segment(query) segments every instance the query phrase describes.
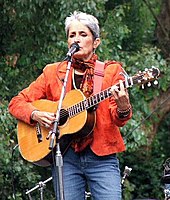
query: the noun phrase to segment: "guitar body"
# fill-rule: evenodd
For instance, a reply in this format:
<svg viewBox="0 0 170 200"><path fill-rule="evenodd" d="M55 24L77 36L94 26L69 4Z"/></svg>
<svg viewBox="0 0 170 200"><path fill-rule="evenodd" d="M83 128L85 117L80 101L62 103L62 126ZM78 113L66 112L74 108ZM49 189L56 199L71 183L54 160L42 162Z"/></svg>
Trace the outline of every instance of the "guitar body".
<svg viewBox="0 0 170 200"><path fill-rule="evenodd" d="M50 130L44 127L40 127L41 131L42 141L39 141L37 135L37 130L36 126L32 126L23 122L24 121L18 121L18 142L21 154L24 159L35 164L42 166L49 166L52 162L52 152L49 148L50 140L46 139L48 135ZM71 143L73 139L78 138L86 137L93 131L95 123L95 112L93 111L84 110L84 111L75 116L70 118L69 116L65 117L61 124L59 124L59 134L60 148L63 155ZM63 101L62 109L66 109L72 105L84 100L86 98L80 90L73 90L67 93ZM38 100L32 103L38 110L56 113L58 106L58 102L55 102L47 100ZM60 118L62 118L63 113L60 112Z"/></svg>

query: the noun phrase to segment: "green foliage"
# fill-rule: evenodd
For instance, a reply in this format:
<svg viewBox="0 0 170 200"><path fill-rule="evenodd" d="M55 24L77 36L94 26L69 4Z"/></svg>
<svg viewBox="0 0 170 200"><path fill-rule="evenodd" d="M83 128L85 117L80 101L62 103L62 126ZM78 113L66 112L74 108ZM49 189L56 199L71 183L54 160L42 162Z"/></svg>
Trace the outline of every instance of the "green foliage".
<svg viewBox="0 0 170 200"><path fill-rule="evenodd" d="M126 16L125 20L128 25L129 29L131 30L131 34L130 34L128 39L124 41L124 47L127 49L137 49L141 48L142 45L143 47L143 43L153 43L155 39L154 33L153 35L155 29L156 23L154 17L144 2L144 1L135 0L131 0L132 3L127 3L126 6L125 13L126 11ZM158 14L161 3L161 1L157 0L155 1L151 1L152 9L153 9L155 14L157 15Z"/></svg>
<svg viewBox="0 0 170 200"><path fill-rule="evenodd" d="M138 199L147 198L160 199L164 199L164 195L163 191L164 187L163 183L161 183L161 178L163 175L163 169L164 171L163 162L164 164L169 155L170 150L170 146L168 145L170 142L169 128L170 114L168 114L167 118L168 119L163 121L161 126L159 127L159 131L154 140L151 146L146 147L146 146L139 149L133 152L127 153L127 152L120 155L122 171L123 171L123 167L127 165L128 166L132 168L132 170L131 175L130 175L125 183L124 199ZM136 186L134 189L134 185ZM130 196L131 198L128 197Z"/></svg>
<svg viewBox="0 0 170 200"><path fill-rule="evenodd" d="M124 191L124 200L129 200L133 198L141 198L152 197L161 199L163 195L160 179L162 171L162 164L169 154L169 150L167 147L167 142L169 138L167 131L169 118L164 120L151 147L148 144L147 130L152 126L153 115L150 116L150 110L149 103L163 92L167 91L170 85L170 67L163 58L160 51L155 44L155 36L154 32L156 25L156 21L144 2L140 0L114 0L93 0L72 1L58 0L54 1L48 0L18 0L14 1L2 0L1 5L3 9L0 14L1 20L0 25L1 31L0 50L1 54L0 63L0 118L1 124L0 128L1 138L0 149L1 153L0 160L1 166L0 185L1 189L0 194L3 199L14 199L14 188L16 192L17 199L25 199L25 190L31 188L41 180L46 180L51 174L50 169L42 168L33 165L23 160L17 148L12 150L17 143L16 132L16 121L8 113L7 106L11 98L38 76L47 63L55 62L63 59L67 51L67 47L66 36L64 30L64 20L69 14L75 10L79 10L93 14L100 20L102 43L97 51L100 60L117 60L122 62L125 69L131 77L140 70L142 71L153 66L157 67L161 70L161 75L159 79L159 85L142 90L140 86L135 86L129 89L131 102L133 107L133 117L126 126L121 129L123 135L127 146L127 151L120 155L122 172L124 166L128 165L133 168L132 174L126 182L126 187ZM156 15L159 13L162 0L151 0L150 3ZM46 193L46 199L54 199L52 184L51 182L47 184ZM38 191L33 193L35 199L39 199Z"/></svg>
<svg viewBox="0 0 170 200"><path fill-rule="evenodd" d="M161 79L159 79L159 85L155 86L153 82L151 88L146 85L144 89L140 87L136 87L136 86L130 89L129 88L130 97L133 109L133 117L131 121L125 126L122 129L122 133L126 133L125 138L125 142L126 140L128 150L133 151L139 147L139 146L147 144L147 133L143 128L143 124L149 129L152 121L150 117L151 112L149 106L149 102L159 95L159 90L164 90L165 92L170 84L169 78L170 72L170 71L165 61L160 54L159 49L150 47L151 46L146 46L148 47L143 47L140 52L131 52L130 56L125 54L124 56L125 66L126 71L130 73L129 75L133 75L137 73L139 70L144 71L146 67L150 69L153 66L157 67L161 72ZM159 112L158 108L155 112Z"/></svg>
<svg viewBox="0 0 170 200"><path fill-rule="evenodd" d="M98 50L100 59L108 60L111 59L119 60L120 58L119 54L119 50L122 50L122 44L124 39L129 36L130 31L128 28L128 27L123 21L125 15L123 6L119 6L113 10L108 12L107 16L102 29L101 32L102 43ZM105 50L108 49L107 51Z"/></svg>

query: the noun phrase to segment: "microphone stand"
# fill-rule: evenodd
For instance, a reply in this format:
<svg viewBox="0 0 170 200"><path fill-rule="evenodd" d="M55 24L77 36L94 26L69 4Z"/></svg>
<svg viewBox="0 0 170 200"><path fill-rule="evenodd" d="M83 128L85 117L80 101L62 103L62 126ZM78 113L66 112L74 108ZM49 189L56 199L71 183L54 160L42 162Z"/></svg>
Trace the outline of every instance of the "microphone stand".
<svg viewBox="0 0 170 200"><path fill-rule="evenodd" d="M123 171L123 176L121 182L121 183L124 188L124 184L125 180L130 174L132 170L132 168L130 168L126 166L125 165L124 173Z"/></svg>
<svg viewBox="0 0 170 200"><path fill-rule="evenodd" d="M63 85L62 90L59 101L58 108L56 114L56 118L54 122L52 131L50 131L51 138L50 141L49 149L53 149L54 145L55 137L56 139L56 147L55 164L57 176L57 187L59 198L58 200L64 200L63 177L63 160L62 155L60 149L59 138L59 128L58 128L60 117L60 113L62 105L63 100L65 95L68 78L71 66L72 60L71 56L67 56L67 59L64 60L68 60L68 64L66 69L66 73Z"/></svg>
<svg viewBox="0 0 170 200"><path fill-rule="evenodd" d="M33 189L27 190L26 194L27 194L30 200L32 200L31 194L30 193L39 188L40 192L40 199L43 200L43 189L45 188L47 181L48 183L51 179L52 181L52 177L49 178L43 182L41 180L35 187L31 188Z"/></svg>

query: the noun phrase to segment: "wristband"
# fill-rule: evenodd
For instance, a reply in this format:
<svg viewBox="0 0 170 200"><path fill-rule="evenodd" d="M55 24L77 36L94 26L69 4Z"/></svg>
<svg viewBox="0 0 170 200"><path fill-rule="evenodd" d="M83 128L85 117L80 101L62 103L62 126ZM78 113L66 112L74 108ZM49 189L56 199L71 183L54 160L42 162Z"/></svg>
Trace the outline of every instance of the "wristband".
<svg viewBox="0 0 170 200"><path fill-rule="evenodd" d="M117 110L119 118L122 118L120 119L125 118L130 114L131 109L131 105L129 108L125 110L120 110L118 107Z"/></svg>

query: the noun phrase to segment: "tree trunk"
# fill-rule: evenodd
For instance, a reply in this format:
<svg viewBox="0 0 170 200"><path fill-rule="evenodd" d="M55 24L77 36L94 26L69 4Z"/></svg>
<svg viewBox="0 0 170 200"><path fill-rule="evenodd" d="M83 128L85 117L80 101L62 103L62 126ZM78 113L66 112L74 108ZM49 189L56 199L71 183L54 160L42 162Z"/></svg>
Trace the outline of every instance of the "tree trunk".
<svg viewBox="0 0 170 200"><path fill-rule="evenodd" d="M162 51L165 57L169 62L170 60L170 0L163 0L162 2L162 6L160 14L158 17L159 23L157 24L156 33L157 40Z"/></svg>
<svg viewBox="0 0 170 200"><path fill-rule="evenodd" d="M162 93L162 95L160 92L160 96L156 97L150 104L151 111L155 111L152 118L152 127L148 134L149 143L151 144L154 138L161 123L166 117L170 111L170 86L167 91Z"/></svg>
<svg viewBox="0 0 170 200"><path fill-rule="evenodd" d="M170 0L162 0L162 5L161 9L160 14L159 16L156 16L152 9L151 4L150 6L149 1L143 0L151 11L157 22L157 26L155 32L159 46L160 50L161 49L165 59L167 60L167 67L169 67L168 64L170 61ZM153 100L150 104L151 112L154 112L152 116L152 128L148 131L148 135L149 143L151 144L154 138L161 123L166 117L166 116L170 111L170 86L166 92L160 92L160 95Z"/></svg>

